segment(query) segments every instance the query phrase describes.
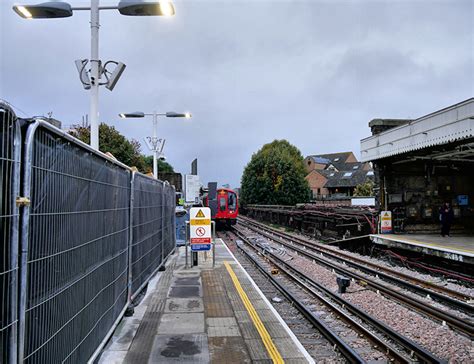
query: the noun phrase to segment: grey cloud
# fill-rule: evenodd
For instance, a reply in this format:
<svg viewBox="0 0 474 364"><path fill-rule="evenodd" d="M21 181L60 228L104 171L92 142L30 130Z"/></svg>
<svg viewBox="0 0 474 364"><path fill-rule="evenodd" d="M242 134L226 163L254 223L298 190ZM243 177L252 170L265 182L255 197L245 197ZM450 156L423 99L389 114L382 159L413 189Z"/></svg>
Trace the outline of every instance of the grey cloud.
<svg viewBox="0 0 474 364"><path fill-rule="evenodd" d="M114 125L126 135L140 140L151 132L151 120L118 120L117 112L131 110L191 110L195 116L192 121L161 119L159 125L159 135L167 138L166 155L179 171L188 173L191 160L197 156L203 181L215 180L235 186L239 184L242 171L252 154L265 143L277 138L287 138L306 154L352 150L359 153L359 140L369 134L368 121L375 117L416 117L472 96L474 90L473 5L471 1L251 1L201 1L179 0L176 4L177 16L172 19L120 17L115 11L101 14L101 58L120 60L128 67L113 93L101 88L100 104L101 120ZM73 63L76 58L89 58L88 13L75 14L72 18L58 21L23 21L10 10L13 1L1 1L0 6L0 33L1 50L0 95L31 115L51 111L67 124L77 121L88 112L89 96L80 86Z"/></svg>

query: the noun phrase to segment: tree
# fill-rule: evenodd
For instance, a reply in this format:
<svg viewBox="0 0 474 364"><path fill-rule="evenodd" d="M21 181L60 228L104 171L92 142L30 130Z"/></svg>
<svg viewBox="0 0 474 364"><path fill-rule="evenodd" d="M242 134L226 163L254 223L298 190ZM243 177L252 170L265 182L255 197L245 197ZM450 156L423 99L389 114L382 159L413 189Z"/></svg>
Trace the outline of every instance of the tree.
<svg viewBox="0 0 474 364"><path fill-rule="evenodd" d="M135 166L141 173L148 173L152 171L152 157L141 154L141 146L140 142L134 139L129 140L113 127L101 122L99 126L99 150L105 153L110 152L116 159L125 164L131 166ZM73 126L69 132L69 133L85 143L90 144L90 127L86 124L78 125ZM173 167L167 163L159 160L159 170L164 171L174 172Z"/></svg>
<svg viewBox="0 0 474 364"><path fill-rule="evenodd" d="M264 145L257 153L253 154L251 159L244 170L241 182L241 200L242 204L270 204L293 205L297 203L303 203L308 201L310 197L310 189L305 179L306 171L304 166L303 157L298 149L285 140L276 140L272 142Z"/></svg>
<svg viewBox="0 0 474 364"><path fill-rule="evenodd" d="M174 168L168 163L164 161L160 160L158 160L158 171L161 172L170 173L174 173ZM144 160L145 168L147 171L147 173L153 171L153 156L144 156Z"/></svg>
<svg viewBox="0 0 474 364"><path fill-rule="evenodd" d="M353 195L357 197L367 197L374 196L374 192L373 190L374 186L374 182L371 180L367 180L367 181L356 186L354 190L354 194Z"/></svg>

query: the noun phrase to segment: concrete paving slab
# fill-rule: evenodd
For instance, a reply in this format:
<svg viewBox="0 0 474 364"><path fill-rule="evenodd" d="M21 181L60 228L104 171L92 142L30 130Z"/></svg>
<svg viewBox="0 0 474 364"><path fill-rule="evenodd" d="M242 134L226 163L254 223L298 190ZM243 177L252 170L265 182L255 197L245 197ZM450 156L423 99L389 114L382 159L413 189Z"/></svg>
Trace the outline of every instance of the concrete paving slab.
<svg viewBox="0 0 474 364"><path fill-rule="evenodd" d="M104 350L119 351L125 351L129 349L137 330L138 330L139 324L130 324L124 320L118 325L106 348Z"/></svg>
<svg viewBox="0 0 474 364"><path fill-rule="evenodd" d="M239 327L235 318L233 317L223 317L219 318L206 318L207 328L207 332L209 337L239 337L241 336L240 332Z"/></svg>
<svg viewBox="0 0 474 364"><path fill-rule="evenodd" d="M244 340L240 337L209 337L208 341L209 347L210 358L210 362L214 364L231 363L251 363L251 360L246 348Z"/></svg>
<svg viewBox="0 0 474 364"><path fill-rule="evenodd" d="M199 285L201 284L200 277L198 276L191 276L189 277L174 277L171 284L173 286L187 286L189 285L194 286Z"/></svg>
<svg viewBox="0 0 474 364"><path fill-rule="evenodd" d="M204 310L203 300L200 298L169 298L166 303L165 310L166 313L179 312L203 312Z"/></svg>
<svg viewBox="0 0 474 364"><path fill-rule="evenodd" d="M186 335L157 335L155 338L148 363L172 363L176 362L183 363L209 363L210 359L207 338L205 334L188 334Z"/></svg>
<svg viewBox="0 0 474 364"><path fill-rule="evenodd" d="M161 318L157 333L160 334L176 335L180 334L197 333L205 333L205 328L204 313L164 313Z"/></svg>
<svg viewBox="0 0 474 364"><path fill-rule="evenodd" d="M202 290L200 286L171 286L169 290L168 297L173 298L191 298L202 297Z"/></svg>
<svg viewBox="0 0 474 364"><path fill-rule="evenodd" d="M127 354L127 351L104 351L100 357L97 363L100 364L122 364L124 361Z"/></svg>

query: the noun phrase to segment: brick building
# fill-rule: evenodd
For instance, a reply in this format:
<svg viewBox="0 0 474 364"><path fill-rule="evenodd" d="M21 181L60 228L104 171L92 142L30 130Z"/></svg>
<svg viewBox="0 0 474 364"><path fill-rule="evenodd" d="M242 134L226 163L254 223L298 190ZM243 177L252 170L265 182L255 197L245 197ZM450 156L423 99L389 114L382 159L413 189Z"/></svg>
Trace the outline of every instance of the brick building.
<svg viewBox="0 0 474 364"><path fill-rule="evenodd" d="M340 153L335 153L319 155L313 155L306 157L304 161L307 172L306 179L312 191L313 198L320 199L352 196L355 188L359 184L366 182L369 179L373 179L373 172L370 163L360 163L352 152L342 152Z"/></svg>

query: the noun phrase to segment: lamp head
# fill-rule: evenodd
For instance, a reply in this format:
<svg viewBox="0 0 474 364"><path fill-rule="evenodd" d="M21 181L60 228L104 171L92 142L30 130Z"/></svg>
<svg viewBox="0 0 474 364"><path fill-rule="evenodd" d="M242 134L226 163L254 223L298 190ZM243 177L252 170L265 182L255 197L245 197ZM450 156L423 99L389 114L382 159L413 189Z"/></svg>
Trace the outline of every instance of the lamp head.
<svg viewBox="0 0 474 364"><path fill-rule="evenodd" d="M152 1L121 0L118 6L119 14L130 16L173 16L175 12L174 6L170 0Z"/></svg>
<svg viewBox="0 0 474 364"><path fill-rule="evenodd" d="M120 113L119 116L121 118L143 118L145 116L144 112L140 112L136 111L138 112L126 113Z"/></svg>
<svg viewBox="0 0 474 364"><path fill-rule="evenodd" d="M13 6L13 10L21 17L27 19L33 19L56 18L63 18L72 16L73 12L70 4L63 2L46 2L35 5L17 5Z"/></svg>
<svg viewBox="0 0 474 364"><path fill-rule="evenodd" d="M166 112L166 117L173 117L171 118L178 117L190 118L193 116L188 112L184 113L170 112Z"/></svg>

